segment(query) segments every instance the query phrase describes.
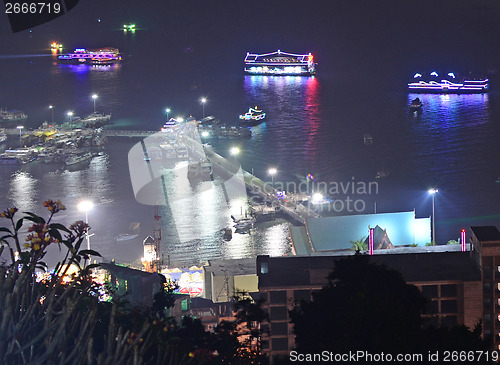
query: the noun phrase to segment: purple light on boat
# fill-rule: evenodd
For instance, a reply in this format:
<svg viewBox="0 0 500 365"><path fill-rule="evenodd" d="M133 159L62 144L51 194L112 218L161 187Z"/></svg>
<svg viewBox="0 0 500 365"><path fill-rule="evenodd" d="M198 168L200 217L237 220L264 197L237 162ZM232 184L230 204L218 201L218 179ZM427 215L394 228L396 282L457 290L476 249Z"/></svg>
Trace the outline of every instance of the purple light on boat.
<svg viewBox="0 0 500 365"><path fill-rule="evenodd" d="M373 255L374 253L374 228L370 228L369 231L369 255Z"/></svg>
<svg viewBox="0 0 500 365"><path fill-rule="evenodd" d="M461 232L461 238L462 252L465 252L466 250L466 233L465 229L462 229Z"/></svg>

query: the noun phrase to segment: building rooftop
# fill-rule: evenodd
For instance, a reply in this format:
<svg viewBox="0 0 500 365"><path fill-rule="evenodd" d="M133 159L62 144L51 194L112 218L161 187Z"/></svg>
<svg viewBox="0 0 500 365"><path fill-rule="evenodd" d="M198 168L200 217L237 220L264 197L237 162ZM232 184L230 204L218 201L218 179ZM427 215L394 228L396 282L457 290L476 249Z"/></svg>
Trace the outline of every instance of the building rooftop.
<svg viewBox="0 0 500 365"><path fill-rule="evenodd" d="M497 228L496 226L471 226L470 228L479 241L485 242L486 241L500 241L500 233Z"/></svg>

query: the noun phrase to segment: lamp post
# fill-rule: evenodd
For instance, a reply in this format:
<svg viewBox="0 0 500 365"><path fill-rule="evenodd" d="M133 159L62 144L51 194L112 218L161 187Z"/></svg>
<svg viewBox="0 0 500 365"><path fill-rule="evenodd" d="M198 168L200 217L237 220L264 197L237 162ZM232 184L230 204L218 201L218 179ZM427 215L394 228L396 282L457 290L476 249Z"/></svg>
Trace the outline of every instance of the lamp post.
<svg viewBox="0 0 500 365"><path fill-rule="evenodd" d="M204 119L205 113L205 104L207 100L207 99L203 97L202 99L201 97L202 109L202 116Z"/></svg>
<svg viewBox="0 0 500 365"><path fill-rule="evenodd" d="M166 110L167 120L168 122L169 119L169 114L171 110L170 108L166 108L165 112Z"/></svg>
<svg viewBox="0 0 500 365"><path fill-rule="evenodd" d="M428 192L432 197L432 240L434 245L436 244L435 237L435 195L438 191L438 189L432 188L433 189L429 189Z"/></svg>
<svg viewBox="0 0 500 365"><path fill-rule="evenodd" d="M49 108L51 110L52 118L52 124L54 124L54 106L52 105L50 105Z"/></svg>
<svg viewBox="0 0 500 365"><path fill-rule="evenodd" d="M71 112L70 110L68 113L67 111L68 121L71 122L73 114L72 110Z"/></svg>
<svg viewBox="0 0 500 365"><path fill-rule="evenodd" d="M98 97L98 95L96 94L94 94L90 97L92 97L94 105L94 113L96 113L96 100Z"/></svg>
<svg viewBox="0 0 500 365"><path fill-rule="evenodd" d="M78 205L78 209L85 212L85 222L88 226L88 212L93 206L94 205L92 201L84 200L86 201L81 201ZM87 244L87 249L90 250L90 236L87 230L86 234Z"/></svg>
<svg viewBox="0 0 500 365"><path fill-rule="evenodd" d="M274 175L277 173L277 169L275 168L271 168L268 170L268 174L271 175L272 181L272 187L274 190Z"/></svg>
<svg viewBox="0 0 500 365"><path fill-rule="evenodd" d="M22 129L25 127L23 126L17 126L17 129L19 129L19 147L23 146L22 145L21 141L22 137Z"/></svg>

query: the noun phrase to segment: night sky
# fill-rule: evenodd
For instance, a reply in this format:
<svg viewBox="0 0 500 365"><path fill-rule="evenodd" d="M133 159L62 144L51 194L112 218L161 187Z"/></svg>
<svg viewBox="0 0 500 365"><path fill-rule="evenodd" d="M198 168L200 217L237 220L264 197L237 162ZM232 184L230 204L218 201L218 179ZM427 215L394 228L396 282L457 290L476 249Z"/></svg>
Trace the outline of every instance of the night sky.
<svg viewBox="0 0 500 365"><path fill-rule="evenodd" d="M462 70L485 71L494 72L500 65L500 3L492 1L350 1L315 0L307 2L294 0L262 1L110 1L84 0L67 14L49 23L34 28L30 40L28 31L12 34L5 14L0 22L1 54L29 53L35 50L31 46L36 43L37 37L52 36L67 44L106 44L106 33L111 29L118 29L126 22L135 22L143 31L163 29L161 33L156 31L147 40L152 49L163 57L171 57L183 52L192 52L205 59L215 58L231 50L240 55L248 52L266 52L277 49L313 52L321 62L319 70L323 74L331 74L341 82L348 82L359 77L364 78L374 74L397 78L406 77L417 69L433 69L453 65ZM227 67L241 67L238 63ZM96 32L101 27L102 33Z"/></svg>

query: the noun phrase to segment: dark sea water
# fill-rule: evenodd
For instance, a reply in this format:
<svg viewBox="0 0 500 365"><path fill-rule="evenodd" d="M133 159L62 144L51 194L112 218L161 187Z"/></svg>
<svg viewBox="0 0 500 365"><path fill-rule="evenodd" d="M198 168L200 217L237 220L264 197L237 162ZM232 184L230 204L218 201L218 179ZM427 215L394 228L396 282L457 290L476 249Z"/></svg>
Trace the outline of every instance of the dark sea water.
<svg viewBox="0 0 500 365"><path fill-rule="evenodd" d="M254 128L252 139L236 142L221 141L213 144L216 151L225 157L236 143L241 151L237 158L244 169L265 180L271 180L267 169L277 167L274 184L303 183L308 173L329 186L342 183L377 184L377 191L348 193L330 192L330 198L345 201L349 198L357 202L358 213L386 212L415 210L417 217L429 217L432 208L428 188L437 187L439 191L435 198L437 243L458 238L460 229L473 225L500 225L500 184L495 182L500 176L500 94L494 84L489 95L419 95L424 105L421 113L410 113L407 107L416 94L409 94L405 87L409 75L421 68L440 67L446 69L473 67L480 71L495 71L497 57L481 49L499 49L495 35L497 9L474 7L471 14L466 7L453 10L460 17L486 15L473 38L466 31L473 25L450 19L453 38L432 41L440 29L436 22L418 35L427 45L408 45L420 23L409 10L395 3L396 21L389 24L392 14L373 15L373 4L363 2L364 7L317 2L304 14L280 2L256 20L244 7L228 1L212 6L198 1L190 4L151 4L147 7L132 2L113 8L114 1L104 8L83 4L62 18L27 32L13 34L2 24L0 51L0 106L26 111L30 117L23 126L36 127L52 118L48 105L54 105L55 122L65 120L68 110L84 117L94 109L90 95L97 92L96 110L113 113L113 129L158 130L166 119L165 108L171 108L170 116L202 116L201 97L206 97L205 114L233 122L252 105L266 110L266 122ZM112 138L104 147L102 156L94 158L87 168L71 172L59 166L34 163L20 167L0 166L0 204L42 213L41 203L48 198L61 199L68 209L59 218L65 224L85 217L75 207L82 198L90 198L97 204L88 216L94 234L91 245L107 259L136 263L142 255L142 240L153 231L154 207L135 202L128 167L127 153L140 139ZM217 187L200 215L200 201L194 199L185 207L160 208L165 253L173 263L185 265L202 263L211 258L253 257L258 254L282 255L290 253L287 221L261 225L251 236L235 234L230 242L223 241L220 228L231 223L230 218L240 207L224 205ZM318 63L317 77L279 77L243 76L242 69L245 52L271 52L279 49L290 52L313 52ZM110 67L59 64L47 48L53 39L63 43L66 51L81 47L117 46L123 54L123 63ZM134 34L121 32L121 25L135 21L139 28ZM140 234L135 240L117 241L113 238L124 233ZM429 19L445 14L444 7L438 7ZM12 137L0 149L19 143ZM327 214L353 214L347 208ZM365 135L371 135L374 144L364 144ZM375 179L381 170L387 177ZM472 52L462 53L467 45Z"/></svg>

